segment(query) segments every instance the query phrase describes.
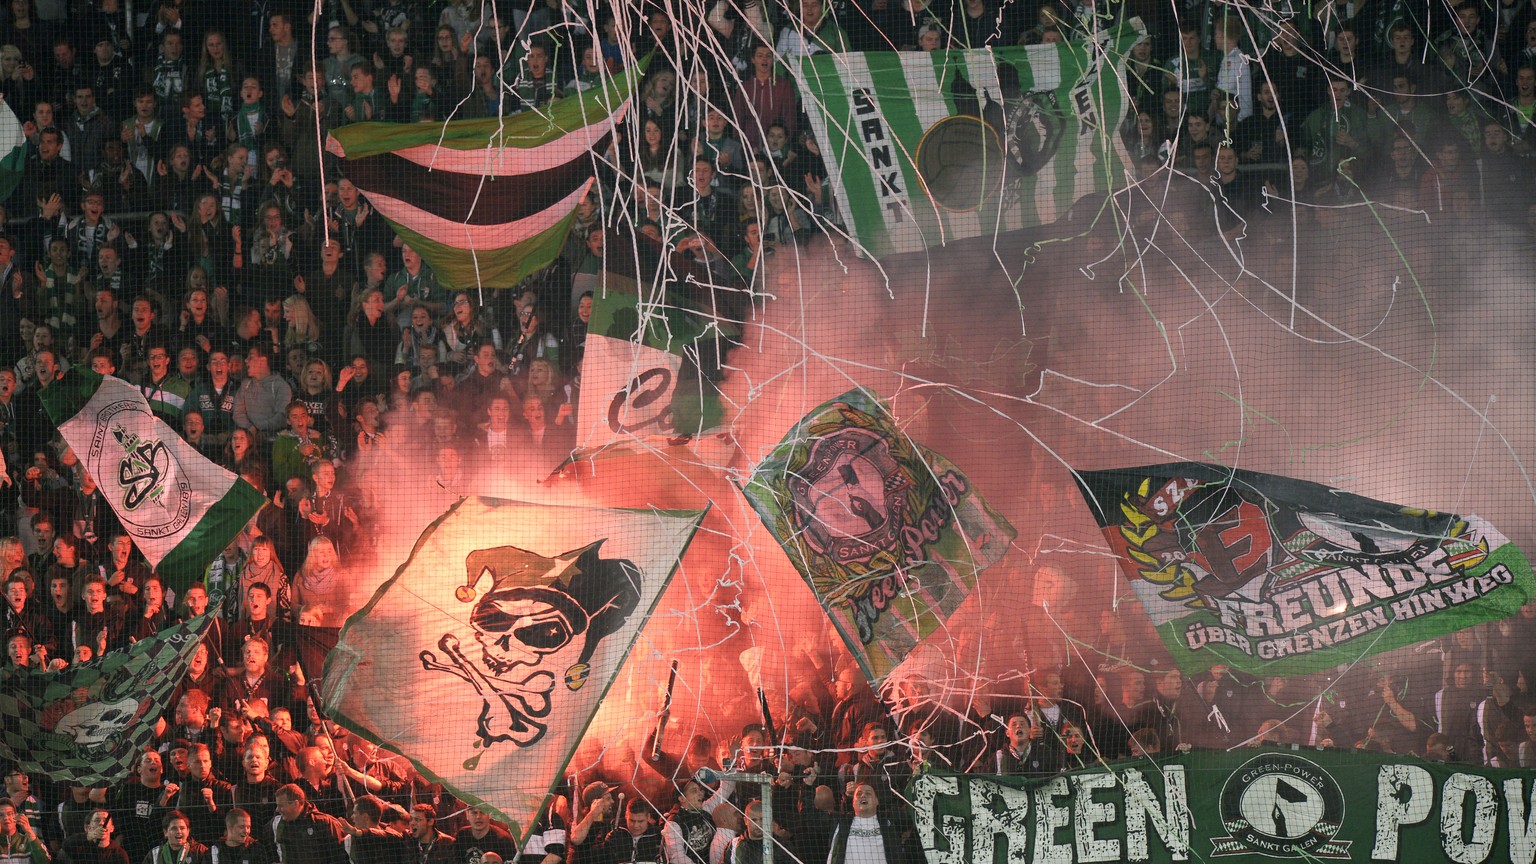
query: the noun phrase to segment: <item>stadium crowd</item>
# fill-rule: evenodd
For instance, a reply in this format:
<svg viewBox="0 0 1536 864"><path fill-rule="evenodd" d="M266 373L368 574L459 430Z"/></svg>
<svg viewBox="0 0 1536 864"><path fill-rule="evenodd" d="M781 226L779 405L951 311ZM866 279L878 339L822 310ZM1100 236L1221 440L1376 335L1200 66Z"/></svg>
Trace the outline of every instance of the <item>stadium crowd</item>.
<svg viewBox="0 0 1536 864"><path fill-rule="evenodd" d="M1151 33L1126 64L1135 107L1119 134L1146 190L1180 184L1187 219L1233 241L1263 222L1328 219L1328 205L1370 201L1456 223L1487 219L1536 230L1532 153L1536 82L1536 2L1417 4L1372 0L1286 20L1204 0L1112 4L943 0L712 4L705 28L684 27L658 8L631 13L552 0L495 7L475 0L323 0L318 20L295 2L158 0L128 16L121 1L9 0L0 23L0 92L22 123L26 159L0 224L0 444L4 453L0 563L7 665L60 668L115 651L221 599L225 610L129 780L88 789L9 769L0 803L0 862L271 862L407 861L760 861L757 786L709 779L725 769L773 775L774 841L804 861L916 861L899 790L920 765L1043 777L1096 760L1265 741L1378 749L1495 766L1536 766L1536 669L1529 665L1536 610L1432 644L1412 675L1383 676L1351 698L1325 704L1288 679L1253 680L1220 666L1196 678L1076 663L1036 672L1029 696L996 699L987 714L887 710L852 668L807 681L781 742L754 724L731 736L657 745L671 793L642 795L625 778L591 779L566 793L520 851L501 827L413 772L409 764L318 715L302 657L301 628L339 625L346 561L370 542L363 527L388 498L352 479L398 439L430 447L446 495L467 475L519 451L570 452L587 320L611 250L652 243L734 291L752 285L775 249L840 237L833 184L786 63L813 53L1044 44L1087 34L1119 15L1139 15ZM320 146L329 128L367 120L415 122L521 113L584 89L647 53L653 56L628 119L557 263L520 285L493 292L444 290ZM267 493L269 502L196 586L174 598L143 560L45 413L38 394L76 364L128 379L188 442Z"/></svg>

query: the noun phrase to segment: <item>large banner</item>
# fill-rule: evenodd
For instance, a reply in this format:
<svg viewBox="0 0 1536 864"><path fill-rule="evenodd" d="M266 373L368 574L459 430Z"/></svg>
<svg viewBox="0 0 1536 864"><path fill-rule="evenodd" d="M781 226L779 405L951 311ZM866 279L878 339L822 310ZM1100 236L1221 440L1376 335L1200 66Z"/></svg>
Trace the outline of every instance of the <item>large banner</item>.
<svg viewBox="0 0 1536 864"><path fill-rule="evenodd" d="M910 441L885 406L863 390L854 390L820 406L804 417L757 467L743 493L815 593L853 655L872 681L882 680L929 634L939 629L975 587L980 572L1004 556L1016 532L975 493L967 476L945 458Z"/></svg>
<svg viewBox="0 0 1536 864"><path fill-rule="evenodd" d="M1528 772L1428 762L1411 757L1362 752L1239 749L1232 751L1199 751L1160 759L1115 763L1033 780L1008 776L920 775L908 788L919 841L930 864L997 864L1019 862L1160 862L1226 860L1236 862L1265 860L1423 862L1531 862L1536 854L1536 776Z"/></svg>
<svg viewBox="0 0 1536 864"><path fill-rule="evenodd" d="M1124 183L1125 164L1117 131L1131 103L1123 88L1125 55L1144 34L1136 22L1098 33L1096 38L1025 47L944 51L817 54L804 59L798 72L808 115L833 179L831 186L853 235L876 256L914 251L963 239L1058 222L1076 202Z"/></svg>
<svg viewBox="0 0 1536 864"><path fill-rule="evenodd" d="M559 507L470 497L458 503L424 531L410 557L362 610L350 617L325 665L323 696L326 716L403 755L463 800L505 820L521 840L540 811L697 529L703 513Z"/></svg>
<svg viewBox="0 0 1536 864"><path fill-rule="evenodd" d="M1306 481L1192 462L1118 470L1079 472L1079 485L1100 527L1175 661L1189 673L1201 672L1219 663L1269 676L1316 671L1510 615L1531 598L1536 580L1523 552L1483 519L1384 503Z"/></svg>
<svg viewBox="0 0 1536 864"><path fill-rule="evenodd" d="M639 70L626 70L581 93L517 115L433 123L362 122L339 127L327 139L327 150L343 159L343 171L406 243L421 255L444 287L453 290L510 286L556 260L573 222L576 207L592 185L596 168L594 153L605 153L627 108L629 93Z"/></svg>

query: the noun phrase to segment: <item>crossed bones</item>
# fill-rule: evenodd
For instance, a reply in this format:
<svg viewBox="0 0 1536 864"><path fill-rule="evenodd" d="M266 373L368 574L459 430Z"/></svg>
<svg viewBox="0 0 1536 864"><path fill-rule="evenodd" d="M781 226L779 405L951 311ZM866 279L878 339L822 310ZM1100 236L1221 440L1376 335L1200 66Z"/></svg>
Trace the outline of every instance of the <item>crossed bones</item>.
<svg viewBox="0 0 1536 864"><path fill-rule="evenodd" d="M425 670L447 672L469 683L485 701L478 719L477 734L486 748L496 741L510 741L520 746L532 745L543 738L548 726L533 719L547 717L551 709L549 693L554 683L554 675L547 671L538 671L521 681L512 681L487 675L476 663L464 655L459 638L448 632L437 641L448 662L441 662L431 650L421 650L419 657ZM505 729L493 729L492 700L497 698L506 711Z"/></svg>

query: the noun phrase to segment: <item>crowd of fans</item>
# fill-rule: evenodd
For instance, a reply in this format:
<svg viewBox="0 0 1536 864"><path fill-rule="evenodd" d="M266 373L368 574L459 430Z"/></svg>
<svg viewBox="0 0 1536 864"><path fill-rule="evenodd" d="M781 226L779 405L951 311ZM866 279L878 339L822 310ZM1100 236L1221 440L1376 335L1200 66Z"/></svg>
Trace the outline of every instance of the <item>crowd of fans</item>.
<svg viewBox="0 0 1536 864"><path fill-rule="evenodd" d="M1206 0L1114 4L976 1L713 3L704 31L662 12L570 4L324 0L318 20L296 3L157 0L128 18L120 1L10 0L0 19L0 93L24 124L26 167L0 218L1 518L18 533L0 541L7 665L59 669L120 649L222 599L224 610L130 780L92 790L10 770L0 802L0 860L177 862L218 851L250 864L320 862L527 860L753 862L762 856L755 785L708 779L723 769L773 774L774 839L804 861L916 861L900 789L919 766L1043 776L1103 759L1262 742L1371 748L1495 766L1536 765L1536 714L1524 666L1536 611L1446 640L1411 675L1383 676L1351 699L1312 705L1288 679L1250 680L1220 666L1194 680L1124 667L1035 671L1030 695L997 700L989 713L906 711L893 718L852 669L811 683L779 743L757 724L719 743L698 737L662 762L673 794L641 794L620 776L569 789L520 851L500 827L378 748L318 715L301 659L299 627L340 624L339 562L363 545L378 493L351 478L392 439L431 441L442 488L452 493L464 475L518 452L569 453L591 299L616 241L670 250L722 285L750 286L773 250L839 234L840 213L788 63L815 52L1049 44L1137 14L1150 30L1125 67L1134 106L1119 134L1143 181L1169 177L1211 196L1209 227L1234 241L1265 218L1325 219L1331 205L1368 201L1449 220L1531 221L1536 74L1536 3L1355 3L1285 20ZM649 53L635 104L558 261L520 286L448 292L320 147L329 128L363 120L422 122L525 112L586 88ZM43 410L39 394L75 365L128 379L188 442L271 496L268 503L197 585L175 598L145 562Z"/></svg>

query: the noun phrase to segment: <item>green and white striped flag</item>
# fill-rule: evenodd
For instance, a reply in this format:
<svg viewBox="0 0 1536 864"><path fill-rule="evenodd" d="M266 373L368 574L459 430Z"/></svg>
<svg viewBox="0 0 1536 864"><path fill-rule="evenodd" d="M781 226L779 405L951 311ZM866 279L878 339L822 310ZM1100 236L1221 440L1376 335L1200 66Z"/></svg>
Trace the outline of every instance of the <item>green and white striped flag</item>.
<svg viewBox="0 0 1536 864"><path fill-rule="evenodd" d="M153 414L142 392L124 380L74 367L59 381L39 392L39 398L63 437L92 476L127 533L170 588L179 593L201 577L206 568L265 502L261 493L240 478L207 459Z"/></svg>
<svg viewBox="0 0 1536 864"><path fill-rule="evenodd" d="M914 252L959 240L1055 223L1079 200L1108 192L1122 181L1129 162L1117 131L1132 103L1123 88L1125 55L1145 33L1134 19L1092 39L1025 47L944 51L819 54L804 59L798 72L808 115L832 177L832 187L848 230L874 256Z"/></svg>
<svg viewBox="0 0 1536 864"><path fill-rule="evenodd" d="M25 140L22 125L10 105L0 98L0 202L8 199L22 179L25 165L26 155Z"/></svg>
<svg viewBox="0 0 1536 864"><path fill-rule="evenodd" d="M372 122L344 126L331 133L326 149L344 159L343 171L405 242L420 254L445 288L509 287L554 261L562 249L577 207L595 178L595 154L607 149L626 108L636 70L629 70L578 94L558 100L541 109L512 116L447 122L403 124Z"/></svg>

